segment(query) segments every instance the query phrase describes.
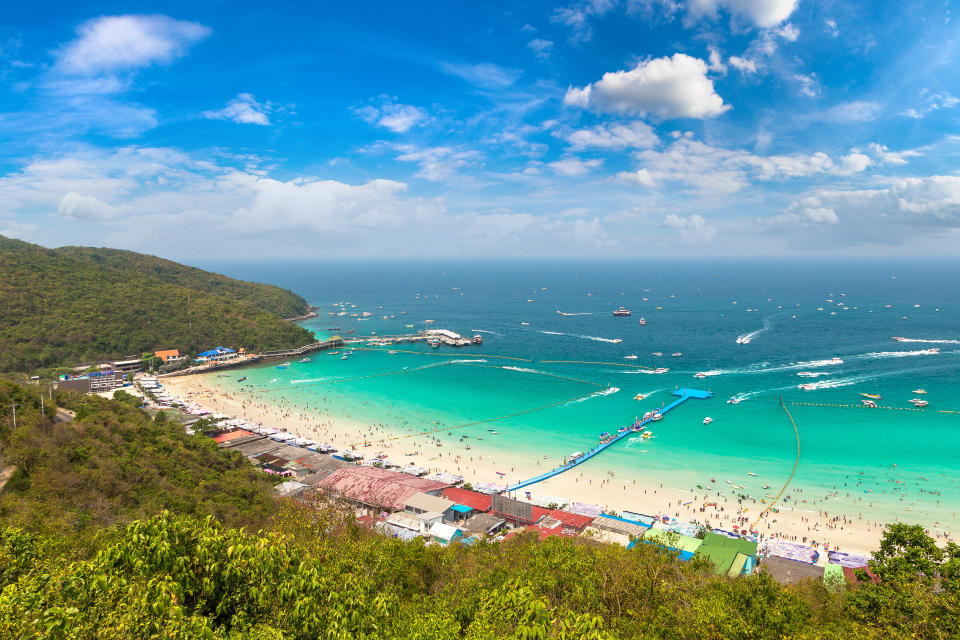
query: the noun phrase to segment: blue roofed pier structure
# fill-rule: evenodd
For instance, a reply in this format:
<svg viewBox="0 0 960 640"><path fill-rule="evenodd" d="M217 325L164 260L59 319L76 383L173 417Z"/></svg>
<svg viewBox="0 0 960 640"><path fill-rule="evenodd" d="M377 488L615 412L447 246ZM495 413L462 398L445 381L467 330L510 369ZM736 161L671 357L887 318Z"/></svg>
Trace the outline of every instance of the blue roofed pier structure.
<svg viewBox="0 0 960 640"><path fill-rule="evenodd" d="M634 430L642 427L653 420L653 416L636 422L624 430L619 432L610 440L597 446L578 458L569 461L557 468L506 488L507 492L515 491L546 480L577 466L596 456L614 444L635 432ZM703 390L684 388L678 388L671 393L679 398L670 404L654 412L662 416L691 398L696 399L707 399L712 397L712 392Z"/></svg>

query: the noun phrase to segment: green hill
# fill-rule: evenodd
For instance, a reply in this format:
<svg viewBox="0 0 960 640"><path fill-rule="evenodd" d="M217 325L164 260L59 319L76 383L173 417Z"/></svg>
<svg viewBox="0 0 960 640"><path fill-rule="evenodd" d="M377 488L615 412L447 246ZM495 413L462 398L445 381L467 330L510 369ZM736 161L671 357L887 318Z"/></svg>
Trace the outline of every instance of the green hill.
<svg viewBox="0 0 960 640"><path fill-rule="evenodd" d="M272 308L286 313L306 310L302 300L282 289L245 283L138 254L76 248L53 250L0 236L0 371L23 371L102 358L113 358L173 347L187 353L219 345L259 350L298 346L314 340L311 333L282 319Z"/></svg>
<svg viewBox="0 0 960 640"><path fill-rule="evenodd" d="M292 292L275 286L238 280L150 255L115 249L71 246L54 249L55 253L91 263L95 265L136 273L163 282L247 302L263 310L285 318L304 315L310 310L306 300Z"/></svg>

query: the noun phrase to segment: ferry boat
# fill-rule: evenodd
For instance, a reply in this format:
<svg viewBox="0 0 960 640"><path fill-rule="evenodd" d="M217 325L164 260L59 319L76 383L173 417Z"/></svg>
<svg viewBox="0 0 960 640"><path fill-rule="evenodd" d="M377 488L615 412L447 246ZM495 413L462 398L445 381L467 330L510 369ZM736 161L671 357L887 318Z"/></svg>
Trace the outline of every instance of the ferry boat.
<svg viewBox="0 0 960 640"><path fill-rule="evenodd" d="M617 309L613 311L613 316L620 317L627 317L631 316L631 311L622 306Z"/></svg>
<svg viewBox="0 0 960 640"><path fill-rule="evenodd" d="M704 425L708 425L712 423L713 419L711 419L713 418L708 416L703 419L703 423Z"/></svg>
<svg viewBox="0 0 960 640"><path fill-rule="evenodd" d="M583 457L583 453L579 451L574 452L568 456L568 460L572 462L573 461L582 457Z"/></svg>
<svg viewBox="0 0 960 640"><path fill-rule="evenodd" d="M881 399L881 396L878 394L873 394L861 393L860 395L864 398L865 398L876 401Z"/></svg>
<svg viewBox="0 0 960 640"><path fill-rule="evenodd" d="M877 405L875 401L866 399L863 399L862 402L863 406L870 408L877 408Z"/></svg>
<svg viewBox="0 0 960 640"><path fill-rule="evenodd" d="M908 401L918 408L923 408L929 406L929 401L919 398L915 398Z"/></svg>

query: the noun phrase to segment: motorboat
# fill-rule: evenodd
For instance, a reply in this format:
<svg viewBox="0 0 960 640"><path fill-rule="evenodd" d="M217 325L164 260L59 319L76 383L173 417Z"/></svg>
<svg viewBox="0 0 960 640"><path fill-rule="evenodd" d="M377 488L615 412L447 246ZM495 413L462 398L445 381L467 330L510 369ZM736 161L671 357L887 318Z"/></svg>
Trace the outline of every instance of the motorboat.
<svg viewBox="0 0 960 640"><path fill-rule="evenodd" d="M664 368L660 367L662 368L657 368L652 371L652 373L657 374L664 374L668 372L669 370L668 368Z"/></svg>
<svg viewBox="0 0 960 640"><path fill-rule="evenodd" d="M641 400L645 399L646 396L644 394L640 393L639 393L635 396L635 400Z"/></svg>
<svg viewBox="0 0 960 640"><path fill-rule="evenodd" d="M342 355L340 359L343 360L348 360L349 358L350 357L346 355Z"/></svg>
<svg viewBox="0 0 960 640"><path fill-rule="evenodd" d="M916 389L911 392L914 394L926 394L927 392L926 390L921 388L922 389Z"/></svg>
<svg viewBox="0 0 960 640"><path fill-rule="evenodd" d="M699 379L703 379L707 377L707 374L703 372L699 372L695 374L694 373L694 377Z"/></svg>
<svg viewBox="0 0 960 640"><path fill-rule="evenodd" d="M309 357L305 357L298 361L301 363L307 363L311 361Z"/></svg>
<svg viewBox="0 0 960 640"><path fill-rule="evenodd" d="M798 388L806 391L815 390L819 388L816 383L806 383L798 385Z"/></svg>
<svg viewBox="0 0 960 640"><path fill-rule="evenodd" d="M703 423L704 425L708 425L712 423L713 419L711 419L713 418L708 416L703 419Z"/></svg>
<svg viewBox="0 0 960 640"><path fill-rule="evenodd" d="M863 399L862 402L863 406L867 407L868 408L877 408L877 404L874 400Z"/></svg>
<svg viewBox="0 0 960 640"><path fill-rule="evenodd" d="M618 317L627 317L631 316L631 311L622 306L619 307L619 308L613 311L613 316Z"/></svg>
<svg viewBox="0 0 960 640"><path fill-rule="evenodd" d="M756 473L752 472L747 472L747 475L754 477L758 476L757 475Z"/></svg>
<svg viewBox="0 0 960 640"><path fill-rule="evenodd" d="M741 402L742 400L743 399L736 396L734 396L730 398L727 401L728 404L737 404Z"/></svg>
<svg viewBox="0 0 960 640"><path fill-rule="evenodd" d="M652 352L651 356L652 355L658 357L662 357L663 353L661 352Z"/></svg>
<svg viewBox="0 0 960 640"><path fill-rule="evenodd" d="M663 416L660 412L655 412L651 417L652 422L653 421L658 421L662 420Z"/></svg>
<svg viewBox="0 0 960 640"><path fill-rule="evenodd" d="M873 394L861 393L860 395L864 398L865 398L876 401L881 399L881 396L878 394Z"/></svg>
<svg viewBox="0 0 960 640"><path fill-rule="evenodd" d="M645 325L646 323L646 321L644 317L641 317L639 320L639 324L641 325Z"/></svg>
<svg viewBox="0 0 960 640"><path fill-rule="evenodd" d="M929 401L922 399L918 398L915 398L908 401L918 408L923 408L929 406Z"/></svg>
<svg viewBox="0 0 960 640"><path fill-rule="evenodd" d="M242 382L247 380L249 378L246 376L244 376L240 378L239 377L238 382Z"/></svg>
<svg viewBox="0 0 960 640"><path fill-rule="evenodd" d="M673 357L680 357L683 355L682 352L675 352L670 355Z"/></svg>
<svg viewBox="0 0 960 640"><path fill-rule="evenodd" d="M624 359L633 360L639 359L637 355L631 355L633 354L625 356L624 355Z"/></svg>

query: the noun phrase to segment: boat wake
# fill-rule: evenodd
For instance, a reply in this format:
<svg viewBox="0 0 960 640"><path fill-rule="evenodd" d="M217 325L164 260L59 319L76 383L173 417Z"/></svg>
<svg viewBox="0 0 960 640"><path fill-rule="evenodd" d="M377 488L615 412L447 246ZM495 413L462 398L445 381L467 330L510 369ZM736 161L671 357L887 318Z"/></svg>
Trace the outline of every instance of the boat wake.
<svg viewBox="0 0 960 640"><path fill-rule="evenodd" d="M562 316L576 316L593 315L593 312L564 312L558 311L557 313Z"/></svg>
<svg viewBox="0 0 960 640"><path fill-rule="evenodd" d="M494 331L477 329L471 329L471 332L476 333L483 333L497 335L499 336L503 334Z"/></svg>
<svg viewBox="0 0 960 640"><path fill-rule="evenodd" d="M895 351L873 352L850 357L852 359L862 359L867 360L915 356L928 355L935 355L941 352L937 348L909 351Z"/></svg>
<svg viewBox="0 0 960 640"><path fill-rule="evenodd" d="M960 344L960 340L950 339L918 339L899 337L893 337L892 339L899 342L910 343L918 343L941 344Z"/></svg>
<svg viewBox="0 0 960 640"><path fill-rule="evenodd" d="M715 369L699 372L697 373L698 377L708 377L721 375L742 374L772 373L802 369L811 369L844 364L844 361L840 358L833 358L811 361L804 361L780 365L770 366L770 362L763 362L730 369Z"/></svg>
<svg viewBox="0 0 960 640"><path fill-rule="evenodd" d="M295 379L290 381L290 384L310 383L317 382L322 382L330 379L331 378L323 377L325 378L305 379Z"/></svg>
<svg viewBox="0 0 960 640"><path fill-rule="evenodd" d="M456 359L448 361L452 364L463 363L486 363L489 361L485 359Z"/></svg>
<svg viewBox="0 0 960 640"><path fill-rule="evenodd" d="M769 317L762 320L762 327L759 329L745 334L741 334L735 341L739 344L748 344L757 337L770 330L771 328L770 319Z"/></svg>
<svg viewBox="0 0 960 640"><path fill-rule="evenodd" d="M507 370L537 374L546 375L554 375L547 372L539 370L528 368L512 366L508 365L505 365L500 368Z"/></svg>
<svg viewBox="0 0 960 640"><path fill-rule="evenodd" d="M540 330L538 332L542 334L572 337L601 342L610 343L620 343L623 341L620 338L612 339L595 336L573 334L561 332Z"/></svg>
<svg viewBox="0 0 960 640"><path fill-rule="evenodd" d="M582 398L568 402L563 406L567 406L580 403L595 398L614 394L620 391L620 388L616 387L607 387L607 388Z"/></svg>

